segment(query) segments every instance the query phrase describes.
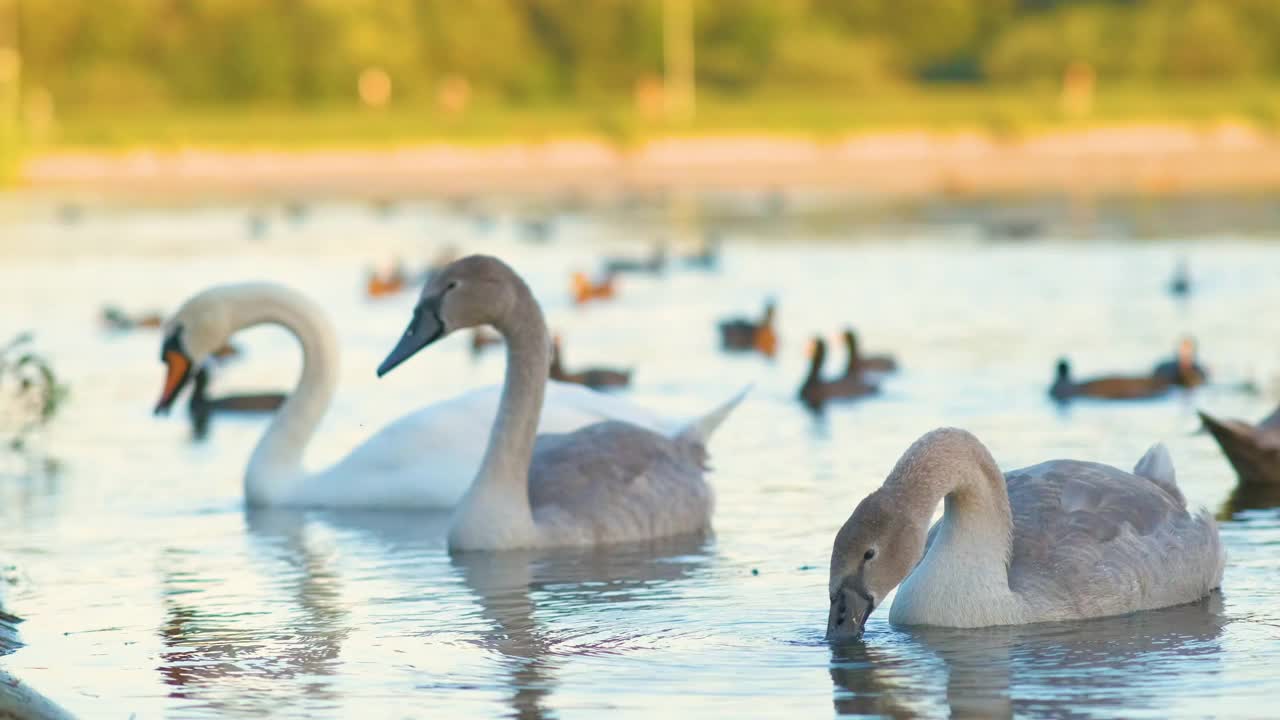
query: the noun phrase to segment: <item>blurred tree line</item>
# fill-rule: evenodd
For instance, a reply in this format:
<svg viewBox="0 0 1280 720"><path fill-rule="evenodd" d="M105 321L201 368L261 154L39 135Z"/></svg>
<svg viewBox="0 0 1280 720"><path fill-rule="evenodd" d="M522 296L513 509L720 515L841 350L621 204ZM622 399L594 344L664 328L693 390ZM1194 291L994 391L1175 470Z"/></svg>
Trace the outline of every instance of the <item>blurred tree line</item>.
<svg viewBox="0 0 1280 720"><path fill-rule="evenodd" d="M394 102L440 103L442 88L502 104L573 101L630 95L662 78L664 0L8 0L12 9L0 21L17 27L24 94L44 95L61 110L173 105L212 106L262 102L294 106L355 101L359 76L372 66L394 83ZM698 90L730 95L758 91L833 92L960 83L996 86L1059 85L1071 67L1087 66L1100 83L1161 85L1276 79L1280 74L1280 0L692 0Z"/></svg>

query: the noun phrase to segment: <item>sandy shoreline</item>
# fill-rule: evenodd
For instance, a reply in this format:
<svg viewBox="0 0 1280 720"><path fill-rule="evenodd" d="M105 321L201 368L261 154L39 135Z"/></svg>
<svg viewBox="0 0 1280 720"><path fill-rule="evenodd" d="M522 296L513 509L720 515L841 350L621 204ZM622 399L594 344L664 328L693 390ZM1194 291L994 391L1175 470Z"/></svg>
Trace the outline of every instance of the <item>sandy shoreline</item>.
<svg viewBox="0 0 1280 720"><path fill-rule="evenodd" d="M387 150L323 150L300 152L206 150L58 153L29 158L20 172L20 184L28 190L114 194L317 195L455 195L479 192L530 193L579 192L591 194L664 189L754 189L780 187L828 188L887 195L978 194L1039 192L1166 193L1280 189L1280 139L1243 124L1223 124L1207 129L1162 125L1132 126L1046 133L1017 139L1000 139L977 133L902 132L860 135L829 141L773 136L742 136L660 139L626 150L593 139L480 147L428 145Z"/></svg>

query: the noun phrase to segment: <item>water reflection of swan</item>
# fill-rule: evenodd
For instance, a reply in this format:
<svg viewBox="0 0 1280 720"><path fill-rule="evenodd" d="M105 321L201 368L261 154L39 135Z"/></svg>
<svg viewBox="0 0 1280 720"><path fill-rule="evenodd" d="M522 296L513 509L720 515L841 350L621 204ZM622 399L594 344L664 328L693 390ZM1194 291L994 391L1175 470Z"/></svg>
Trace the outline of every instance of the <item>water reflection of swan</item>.
<svg viewBox="0 0 1280 720"><path fill-rule="evenodd" d="M933 674L920 671L931 656L941 659L947 671L946 699L952 717L1008 717L1028 715L1062 715L1086 705L1110 705L1133 712L1144 704L1154 711L1168 704L1173 687L1184 687L1186 678L1213 675L1219 670L1220 636L1227 621L1222 612L1222 596L1217 591L1198 603L1095 620L972 629L921 627L891 631L891 643L852 644L832 648L831 676L835 687L834 706L838 713L874 713L897 717L934 713L924 699L931 695Z"/></svg>
<svg viewBox="0 0 1280 720"><path fill-rule="evenodd" d="M566 657L619 651L643 630L631 626L625 636L598 637L596 633L582 630L581 623L593 620L593 608L609 613L600 623L612 629L612 622L627 603L667 594L671 582L688 578L707 561L704 537L684 537L649 544L613 546L604 551L589 549L577 551L514 551L498 553L468 553L452 555L451 561L480 604L482 616L493 625L491 630L480 635L479 644L499 657L509 674L511 715L522 720L535 720L553 715L545 705L555 686L555 671ZM555 624L540 621L547 616L572 617L573 627L556 629Z"/></svg>
<svg viewBox="0 0 1280 720"><path fill-rule="evenodd" d="M272 565L263 573L278 579L291 611L281 627L272 625L253 627L255 613L235 604L199 603L210 596L191 592L191 587L217 587L197 580L213 580L183 568L183 552L173 548L164 553L165 619L158 631L163 646L159 671L173 698L198 699L225 712L270 712L282 703L319 702L337 699L331 685L318 679L337 674L343 642L353 629L347 608L342 599L342 579L333 566L334 553L321 535L310 531L317 523L375 531L384 527L395 543L407 536L409 523L397 513L321 513L282 509L247 510L246 519L254 550L252 560ZM435 536L442 547L444 514L439 528L430 523L431 514L416 513L413 528ZM305 683L273 682L306 677ZM271 624L270 615L261 620Z"/></svg>

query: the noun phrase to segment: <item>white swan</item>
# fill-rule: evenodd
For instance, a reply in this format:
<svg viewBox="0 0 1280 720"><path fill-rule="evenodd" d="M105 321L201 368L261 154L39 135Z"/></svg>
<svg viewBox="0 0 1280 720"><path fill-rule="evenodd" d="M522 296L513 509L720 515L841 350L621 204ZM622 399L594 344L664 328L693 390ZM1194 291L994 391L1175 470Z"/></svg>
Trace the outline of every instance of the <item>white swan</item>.
<svg viewBox="0 0 1280 720"><path fill-rule="evenodd" d="M1058 459L1002 475L987 449L967 431L947 427L926 434L907 450L881 487L863 500L836 536L831 561L828 639L858 636L872 610L901 581L889 618L893 624L975 627L1102 617L1187 603L1203 597L1221 584L1225 556L1216 525L1208 512L1188 513L1166 449L1159 443L1146 453L1131 474L1103 464ZM939 501L945 501L943 518L926 534L928 523Z"/></svg>
<svg viewBox="0 0 1280 720"><path fill-rule="evenodd" d="M167 377L157 412L167 411L195 368L238 330L261 324L280 324L298 338L303 354L301 377L294 392L280 408L252 454L245 475L245 497L249 505L266 506L393 508L452 507L464 494L482 460L487 433L497 410L499 387L483 388L434 404L398 418L327 470L310 474L302 467L303 453L334 394L337 378L338 346L334 330L322 309L295 291L272 283L219 285L192 296L165 325L162 358L167 366ZM604 419L621 419L663 432L673 432L684 424L665 420L633 404L573 385L553 383L539 429L550 432L567 432Z"/></svg>
<svg viewBox="0 0 1280 720"><path fill-rule="evenodd" d="M513 270L496 258L474 255L449 264L428 283L401 340L378 369L380 377L424 347L455 330L490 324L506 339L507 366L502 398L484 458L473 484L454 512L448 538L449 550L501 550L538 547L579 546L635 541L700 532L709 527L714 495L703 477L707 438L741 400L743 393L671 438L620 420L598 423L569 434L535 437L550 364L551 343L542 313L528 286Z"/></svg>

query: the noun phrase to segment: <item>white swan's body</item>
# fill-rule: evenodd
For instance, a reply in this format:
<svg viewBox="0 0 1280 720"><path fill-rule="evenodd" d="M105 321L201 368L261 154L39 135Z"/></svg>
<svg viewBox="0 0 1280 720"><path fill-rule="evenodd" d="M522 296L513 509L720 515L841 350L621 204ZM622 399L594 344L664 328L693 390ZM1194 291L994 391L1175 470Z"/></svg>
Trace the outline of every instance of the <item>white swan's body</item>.
<svg viewBox="0 0 1280 720"><path fill-rule="evenodd" d="M550 340L540 308L522 278L495 257L471 256L451 264L429 283L399 344L379 369L381 375L450 331L491 323L506 339L507 367L501 402L485 456L474 481L454 512L448 538L450 550L502 550L542 547L584 546L655 539L704 531L709 527L714 495L704 478L705 442L743 397L743 393L669 438L638 425L617 421L601 422L567 434L535 437L550 365Z"/></svg>
<svg viewBox="0 0 1280 720"><path fill-rule="evenodd" d="M943 429L927 434L906 452L883 487L863 502L837 538L832 567L833 621L859 613L836 580L879 601L905 573L888 618L894 624L975 627L1095 618L1198 601L1220 585L1226 557L1214 521L1208 512L1190 513L1175 481L1172 463L1163 445L1155 445L1139 462L1133 474L1102 464L1069 460L1055 460L1001 475L985 447L966 431ZM922 532L939 501L945 501L944 517L928 532L927 540L912 541ZM878 548L871 558L862 557L870 547Z"/></svg>
<svg viewBox="0 0 1280 720"><path fill-rule="evenodd" d="M336 391L338 348L335 332L320 308L297 292L272 284L244 284L215 287L191 298L167 324L166 336L178 331L194 357L211 342L224 340L239 329L265 323L278 324L296 336L303 350L303 367L298 386L281 407L252 454L245 476L245 499L250 505L269 506L372 508L445 508L454 506L467 491L483 456L488 432L497 411L500 388L492 386L468 392L414 411L389 424L326 470L307 473L302 464L304 451ZM665 420L634 404L573 385L552 382L538 428L547 432L568 432L602 420L619 419L664 433L677 431L683 424Z"/></svg>

